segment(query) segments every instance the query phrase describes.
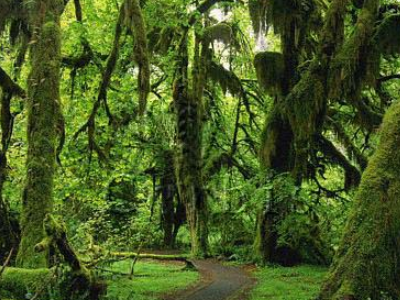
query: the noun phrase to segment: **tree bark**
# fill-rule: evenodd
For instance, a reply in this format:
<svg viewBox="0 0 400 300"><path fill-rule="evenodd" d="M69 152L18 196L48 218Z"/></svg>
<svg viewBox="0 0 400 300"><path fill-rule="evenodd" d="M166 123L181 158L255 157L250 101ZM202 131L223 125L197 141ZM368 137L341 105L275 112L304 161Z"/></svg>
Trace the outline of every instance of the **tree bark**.
<svg viewBox="0 0 400 300"><path fill-rule="evenodd" d="M31 70L28 81L28 101L27 105L28 113L28 152L26 165L27 171L26 183L23 195L22 228L21 242L17 258L17 263L20 267L35 268L48 266L48 256L44 253L36 253L33 248L44 238L43 221L46 215L52 211L53 203L53 181L55 168L56 152L57 121L61 113L59 89L61 57L61 43L59 18L64 8L61 0L37 0L29 3L29 16L32 33L30 53L31 65Z"/></svg>
<svg viewBox="0 0 400 300"><path fill-rule="evenodd" d="M400 281L398 265L400 254L400 153L398 149L400 142L400 104L396 103L387 111L381 130L380 143L367 168L363 175L361 184L355 198L355 202L340 246L328 277L323 286L319 299L352 299L356 300L371 299L400 299Z"/></svg>
<svg viewBox="0 0 400 300"><path fill-rule="evenodd" d="M199 89L199 83L192 80L192 86L189 86L188 69L188 36L183 36L178 49L177 77L174 83L174 90L173 94L176 114L177 142L176 176L179 196L186 208L186 213L191 239L191 251L193 256L198 257L203 257L208 256L208 211L207 200L202 177L202 90ZM194 71L195 78L199 75Z"/></svg>
<svg viewBox="0 0 400 300"><path fill-rule="evenodd" d="M12 94L4 90L2 95L0 93L1 101L1 139L0 162L0 261L3 261L12 248L17 249L19 240L18 231L15 220L12 220L7 203L3 200L3 189L7 176L7 168L8 164L7 159L7 154L12 130L13 118L10 112L10 102L12 98Z"/></svg>

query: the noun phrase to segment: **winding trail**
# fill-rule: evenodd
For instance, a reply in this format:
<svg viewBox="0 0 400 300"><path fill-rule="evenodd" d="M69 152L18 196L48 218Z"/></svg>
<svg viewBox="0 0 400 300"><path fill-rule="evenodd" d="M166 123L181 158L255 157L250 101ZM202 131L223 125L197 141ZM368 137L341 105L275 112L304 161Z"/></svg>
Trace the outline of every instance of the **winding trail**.
<svg viewBox="0 0 400 300"><path fill-rule="evenodd" d="M222 300L231 299L239 294L243 296L240 297L241 300L245 299L242 292L251 288L254 283L254 279L250 276L248 272L241 268L230 266L223 266L216 260L194 260L193 263L199 271L201 276L201 281L197 286L187 289L171 298L169 299L182 300Z"/></svg>

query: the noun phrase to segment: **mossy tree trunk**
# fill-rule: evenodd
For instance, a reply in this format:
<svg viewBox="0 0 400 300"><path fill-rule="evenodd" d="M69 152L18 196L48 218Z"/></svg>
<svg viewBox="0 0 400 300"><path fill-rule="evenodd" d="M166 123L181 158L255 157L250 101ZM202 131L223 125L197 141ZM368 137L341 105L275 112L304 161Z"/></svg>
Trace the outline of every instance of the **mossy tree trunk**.
<svg viewBox="0 0 400 300"><path fill-rule="evenodd" d="M400 143L400 104L396 103L387 112L380 132L380 143L376 152L371 159L363 176L361 184L355 198L355 202L340 246L328 277L323 286L319 299L350 299L354 300L373 299L400 299L400 279L398 266L400 254L400 154L398 150Z"/></svg>
<svg viewBox="0 0 400 300"><path fill-rule="evenodd" d="M185 221L185 210L184 206L180 200L177 186L177 182L175 172L174 156L172 151L166 150L163 153L163 160L161 168L160 183L162 202L162 224L164 232L164 246L168 248L174 248L176 243L176 238L180 227Z"/></svg>
<svg viewBox="0 0 400 300"><path fill-rule="evenodd" d="M22 228L21 242L17 259L17 264L22 267L29 268L48 267L48 256L44 253L38 253L34 251L34 246L44 238L43 221L46 215L52 211L53 201L53 181L55 168L56 154L57 122L60 114L60 99L59 92L61 47L59 18L63 10L63 2L59 0L36 0L27 4L30 14L30 27L32 34L30 50L31 70L28 81L28 101L27 105L28 113L28 152L26 165L27 171L26 183L23 195Z"/></svg>
<svg viewBox="0 0 400 300"><path fill-rule="evenodd" d="M295 84L298 76L296 70L299 63L299 50L296 45L296 25L294 20L287 27L281 38L283 51L283 78L278 84L280 87L280 92L276 94L273 111L269 116L266 123L262 139L263 149L260 150L262 168L271 170L274 176L279 176L280 174L293 172L295 160L294 145L294 135L287 116L281 110L280 106ZM255 243L256 260L260 260L264 263L277 263L285 265L291 265L298 262L298 256L295 250L287 247L280 247L278 244L279 235L277 227L287 213L287 211L282 211L282 207L276 203L276 197L272 196L269 200L268 206L262 208L258 215Z"/></svg>
<svg viewBox="0 0 400 300"><path fill-rule="evenodd" d="M188 75L188 56L187 37L183 37L178 50L180 56L178 60L177 69L179 74L176 79L174 85L174 97L175 109L177 116L177 145L178 143L176 173L179 196L181 200L185 205L187 218L191 239L191 251L193 256L200 257L208 256L208 214L207 199L203 184L202 175L202 151L201 146L202 118L201 97L197 97L198 94L190 91Z"/></svg>
<svg viewBox="0 0 400 300"><path fill-rule="evenodd" d="M262 167L273 172L273 176L290 173L297 183L301 184L302 178L308 175L309 157L316 145L312 145L313 139L321 133L326 112L326 101L330 93L328 85L330 77L331 60L343 44L344 30L344 18L347 11L348 0L335 0L330 3L329 8L325 16L323 29L319 32L320 40L316 55L310 63L307 70L299 77L298 68L301 64L300 55L304 49L304 41L306 37L310 19L309 15L298 7L300 19L293 18L296 13L288 6L288 22L277 16L273 25L279 29L281 35L283 67L281 76L277 76L273 83L267 70L263 72L264 62L255 60L255 64L260 82L267 90L274 86L276 102L266 124L262 140L262 147L260 153ZM277 229L277 224L282 221L289 212L280 209L276 202L272 192L272 198L260 214L258 221L258 230L255 242L256 252L264 262L274 262L287 261L284 256L296 254L296 249L281 249L277 244L279 233ZM267 3L273 6L275 2ZM276 62L274 66L280 66Z"/></svg>

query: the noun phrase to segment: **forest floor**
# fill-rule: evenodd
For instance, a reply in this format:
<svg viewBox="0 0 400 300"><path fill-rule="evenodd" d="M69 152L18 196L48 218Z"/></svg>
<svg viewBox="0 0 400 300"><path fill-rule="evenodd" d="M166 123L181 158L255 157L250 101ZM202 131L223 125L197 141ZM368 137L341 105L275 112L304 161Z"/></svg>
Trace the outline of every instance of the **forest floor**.
<svg viewBox="0 0 400 300"><path fill-rule="evenodd" d="M249 300L262 300L266 299L275 300L305 300L314 299L318 294L321 285L327 273L328 269L327 267L304 265L297 266L288 268L276 266L277 267L267 267L259 268L254 274L258 282L254 289L251 292Z"/></svg>
<svg viewBox="0 0 400 300"><path fill-rule="evenodd" d="M193 263L198 271L186 269L184 262L143 260L139 261L135 270L136 278L130 279L125 276L111 275L108 279L109 287L106 299L164 300L259 300L263 299L280 300L307 300L315 298L328 269L323 267L303 265L289 268L269 266L260 268L250 265L242 265L222 262L214 259L194 260ZM110 266L113 271L126 272L130 269L131 261L121 261Z"/></svg>
<svg viewBox="0 0 400 300"><path fill-rule="evenodd" d="M242 267L224 265L213 259L208 260L194 260L193 262L200 273L201 279L198 284L180 292L164 297L165 300L219 300L234 299L245 299L248 291L254 286L255 282L254 278L252 277L248 268Z"/></svg>

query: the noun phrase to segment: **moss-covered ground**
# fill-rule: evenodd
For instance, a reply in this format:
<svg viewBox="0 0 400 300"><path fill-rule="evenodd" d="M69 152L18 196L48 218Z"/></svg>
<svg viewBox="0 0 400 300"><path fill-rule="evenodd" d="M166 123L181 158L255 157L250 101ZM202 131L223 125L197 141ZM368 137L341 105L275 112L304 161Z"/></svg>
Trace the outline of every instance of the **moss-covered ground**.
<svg viewBox="0 0 400 300"><path fill-rule="evenodd" d="M196 271L187 270L183 270L185 264L169 264L147 261L139 261L135 267L135 275L137 276L130 280L127 276L110 275L108 279L108 293L106 297L107 300L157 300L162 298L162 295L172 293L185 288L194 283L200 278ZM128 260L115 263L110 267L114 272L129 273L131 262L132 261Z"/></svg>
<svg viewBox="0 0 400 300"><path fill-rule="evenodd" d="M258 281L257 285L251 293L250 300L262 300L266 299L277 300L309 300L314 298L318 293L323 280L328 270L327 268L311 266L299 266L290 268L276 267L267 267L258 269L254 274Z"/></svg>

